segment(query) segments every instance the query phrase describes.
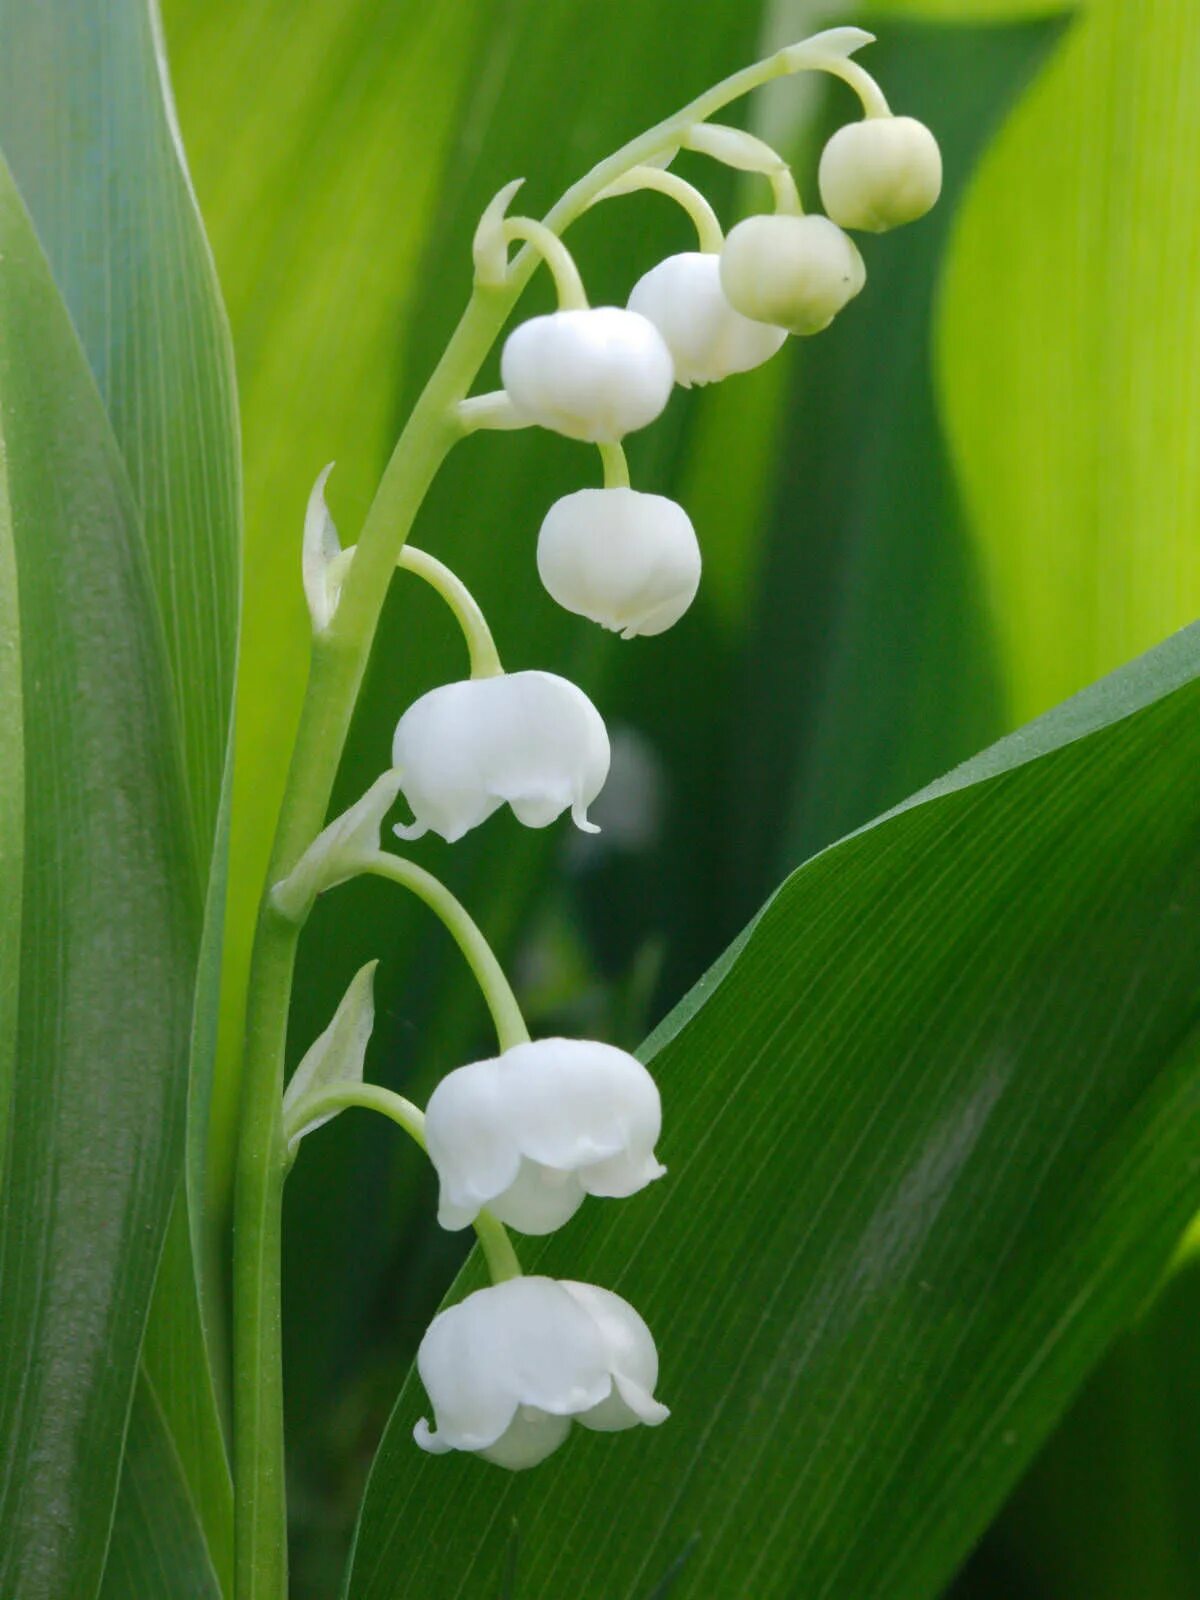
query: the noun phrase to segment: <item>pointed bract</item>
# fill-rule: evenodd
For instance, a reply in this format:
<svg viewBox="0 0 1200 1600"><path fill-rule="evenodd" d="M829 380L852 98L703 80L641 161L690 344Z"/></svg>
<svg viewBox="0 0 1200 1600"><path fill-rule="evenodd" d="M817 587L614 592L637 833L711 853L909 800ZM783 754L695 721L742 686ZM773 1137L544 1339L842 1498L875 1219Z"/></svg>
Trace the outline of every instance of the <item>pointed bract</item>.
<svg viewBox="0 0 1200 1600"><path fill-rule="evenodd" d="M304 1105L323 1092L340 1084L358 1084L363 1081L364 1059L374 1025L373 982L377 961L371 961L362 967L352 980L330 1023L306 1053L290 1079L283 1100L284 1131L289 1156L294 1156L302 1137L332 1119L334 1111L307 1121L304 1116Z"/></svg>
<svg viewBox="0 0 1200 1600"><path fill-rule="evenodd" d="M334 464L330 462L318 475L307 504L302 549L302 580L314 631L319 634L326 629L336 609L338 589L330 581L330 568L342 551L338 534L325 499L325 486Z"/></svg>
<svg viewBox="0 0 1200 1600"><path fill-rule="evenodd" d="M362 871L364 861L380 852L383 821L396 799L401 787L399 774L390 770L383 774L361 798L326 827L308 848L290 873L272 888L270 898L272 908L290 921L303 921L317 895Z"/></svg>

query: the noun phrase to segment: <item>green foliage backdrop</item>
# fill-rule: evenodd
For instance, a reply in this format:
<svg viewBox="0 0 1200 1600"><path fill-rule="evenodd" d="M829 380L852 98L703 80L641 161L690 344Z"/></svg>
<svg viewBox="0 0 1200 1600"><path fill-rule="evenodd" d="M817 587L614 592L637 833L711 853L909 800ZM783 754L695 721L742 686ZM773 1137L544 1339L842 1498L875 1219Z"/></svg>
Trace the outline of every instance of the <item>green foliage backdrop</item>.
<svg viewBox="0 0 1200 1600"><path fill-rule="evenodd" d="M424 841L417 853L461 893L512 970L535 1027L641 1040L665 1089L669 1180L618 1213L596 1204L530 1260L629 1292L659 1336L672 1421L653 1437L577 1441L552 1466L512 1481L473 1461L424 1461L408 1438L421 1398L405 1377L418 1334L460 1265L461 1245L428 1225L428 1183L391 1134L348 1115L310 1142L288 1186L286 1325L297 1595L335 1593L376 1439L346 1600L486 1594L931 1596L942 1593L1075 1395L1081 1397L955 1584L958 1596L1186 1600L1200 1584L1194 1267L1141 1316L1199 1196L1197 634L1188 631L902 805L905 795L1190 623L1198 606L1196 405L1200 16L1190 1L884 0L839 11L881 33L870 64L945 146L945 203L919 227L867 244L868 288L828 334L713 392L684 394L630 453L636 483L683 499L705 546L706 586L688 619L664 639L623 645L563 616L534 582L533 537L551 500L597 475L586 450L533 435L471 439L436 485L414 537L459 568L486 605L507 663L566 672L653 755L655 825L583 851L498 818L454 851ZM30 1600L230 1595L225 1246L248 942L306 670L297 549L307 490L330 459L333 513L352 540L404 413L467 296L473 222L500 183L525 173L532 210L625 137L772 43L829 21L832 5L348 0L327 7L249 0L0 0L0 1131L0 1590ZM381 956L370 1076L422 1097L436 1076L488 1044L486 1017L448 943L382 885L351 885L323 901L305 935L290 1053L299 1058L360 963ZM432 601L396 581L337 789L344 804L382 769L394 717L417 692L460 671L461 645ZM602 206L573 235L595 301L615 300L687 231L660 199ZM788 85L748 110L794 157L807 196L820 133L851 102ZM694 164L726 218L764 198Z"/></svg>

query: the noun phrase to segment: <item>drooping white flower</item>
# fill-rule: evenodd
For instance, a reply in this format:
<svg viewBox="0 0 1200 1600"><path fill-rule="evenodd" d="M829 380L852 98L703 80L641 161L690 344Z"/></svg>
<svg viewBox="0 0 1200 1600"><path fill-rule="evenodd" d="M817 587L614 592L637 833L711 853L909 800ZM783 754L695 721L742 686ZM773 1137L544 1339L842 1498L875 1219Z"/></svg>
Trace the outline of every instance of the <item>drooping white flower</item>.
<svg viewBox="0 0 1200 1600"><path fill-rule="evenodd" d="M658 330L646 318L618 307L558 311L523 322L509 336L502 351L501 376L515 415L524 422L537 424L580 441L611 443L655 420L667 404L675 378L671 355Z"/></svg>
<svg viewBox="0 0 1200 1600"><path fill-rule="evenodd" d="M854 242L835 223L820 215L771 214L749 217L730 230L721 259L721 282L728 299L744 316L804 335L820 332L865 285L865 266Z"/></svg>
<svg viewBox="0 0 1200 1600"><path fill-rule="evenodd" d="M620 1295L583 1283L532 1276L513 1279L479 1290L435 1316L418 1351L418 1369L434 1410L434 1428L423 1417L413 1430L417 1445L433 1454L467 1450L514 1471L532 1467L550 1455L566 1438L572 1421L604 1433L664 1422L670 1412L652 1395L658 1379L658 1353L646 1323Z"/></svg>
<svg viewBox="0 0 1200 1600"><path fill-rule="evenodd" d="M431 830L453 843L507 802L523 825L545 827L568 808L578 828L596 832L586 813L604 783L610 760L609 741L602 718L586 695L566 679L541 671L524 671L447 684L422 696L402 715L393 740L393 768L416 821L394 829L401 838L414 839Z"/></svg>
<svg viewBox="0 0 1200 1600"><path fill-rule="evenodd" d="M823 150L819 168L819 188L828 216L842 227L879 233L926 215L938 199L942 183L942 159L936 138L925 125L910 117L871 117L845 125L832 136Z"/></svg>
<svg viewBox="0 0 1200 1600"><path fill-rule="evenodd" d="M563 607L628 637L659 634L680 619L695 597L701 575L701 554L692 523L681 506L662 496L617 487L576 491L554 503L544 520L539 535L537 558L539 574L550 595Z"/></svg>
<svg viewBox="0 0 1200 1600"><path fill-rule="evenodd" d="M428 1151L440 1181L439 1222L448 1229L465 1228L485 1207L504 1222L527 1234L546 1234L568 1221L587 1195L626 1198L665 1173L653 1151L661 1129L661 1102L657 1087L647 1069L631 1054L601 1042L551 1038L512 1046L500 1056L455 1069L436 1086L427 1106L425 1130Z"/></svg>
<svg viewBox="0 0 1200 1600"><path fill-rule="evenodd" d="M672 354L676 380L680 385L707 384L759 366L775 354L787 338L786 330L748 319L733 308L720 284L720 255L696 251L671 256L650 269L633 288L628 301L629 309L643 315L657 327Z"/></svg>

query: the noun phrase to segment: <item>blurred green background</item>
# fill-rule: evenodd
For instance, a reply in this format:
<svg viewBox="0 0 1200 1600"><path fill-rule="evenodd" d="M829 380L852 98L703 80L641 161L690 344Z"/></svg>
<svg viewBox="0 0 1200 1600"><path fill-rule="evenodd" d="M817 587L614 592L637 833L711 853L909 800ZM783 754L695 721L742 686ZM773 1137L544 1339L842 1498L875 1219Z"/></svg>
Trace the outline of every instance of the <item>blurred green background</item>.
<svg viewBox="0 0 1200 1600"><path fill-rule="evenodd" d="M243 958L303 684L306 624L296 571L304 502L318 469L335 459L329 499L346 541L352 539L404 415L469 292L469 238L484 202L510 176L528 175L523 204L536 212L609 148L767 47L833 21L858 21L881 34L868 59L898 109L924 118L943 141L947 190L937 213L914 228L867 243L868 288L828 333L714 392L681 393L661 425L630 442L634 484L681 498L701 533L707 579L688 619L665 638L624 644L556 611L535 580L533 540L553 498L598 476L593 452L532 433L471 440L438 482L413 537L458 568L486 607L508 666L547 666L588 685L622 738L610 826L597 845L496 824L449 853L436 840L416 852L462 894L511 968L536 1028L595 1032L632 1047L722 949L788 869L994 739L1192 620L1200 593L1200 315L1200 14L1191 0L1089 0L1076 9L990 0L904 0L874 6L583 0L164 0L165 29L185 145L233 326L245 447L246 563L231 872L230 973ZM286 1339L298 1594L333 1593L368 1460L421 1332L463 1249L430 1225L428 1183L389 1132L346 1117L307 1149L287 1188ZM1198 1593L1196 1288L1188 1272L1103 1367L958 1583L958 1595L1142 1600ZM368 883L321 903L304 943L293 1025L296 1056L324 1025L357 965L381 956L370 1076L421 1095L437 1073L490 1047L485 1016L445 938L392 890ZM461 671L461 645L432 598L397 580L334 801L349 802L383 767L395 717L418 692ZM600 208L571 234L594 303L621 302L641 270L688 241L684 219L646 195ZM751 125L787 150L808 199L822 131L854 111L848 92L787 83L750 105ZM224 998L212 1188L218 1213L226 1203L241 997L235 976ZM696 160L682 164L729 220L765 196Z"/></svg>

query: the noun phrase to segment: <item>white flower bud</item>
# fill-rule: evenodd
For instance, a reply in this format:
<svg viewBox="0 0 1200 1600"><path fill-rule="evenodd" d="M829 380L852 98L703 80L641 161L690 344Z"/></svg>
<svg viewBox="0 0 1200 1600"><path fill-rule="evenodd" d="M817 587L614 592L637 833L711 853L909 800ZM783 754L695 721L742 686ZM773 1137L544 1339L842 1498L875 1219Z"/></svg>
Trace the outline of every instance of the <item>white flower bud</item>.
<svg viewBox="0 0 1200 1600"><path fill-rule="evenodd" d="M630 309L652 321L662 335L674 361L676 382L685 387L718 381L736 373L748 371L771 358L786 340L787 331L745 318L731 306L720 284L720 255L688 251L665 259L645 274L634 287L627 302Z"/></svg>
<svg viewBox="0 0 1200 1600"><path fill-rule="evenodd" d="M937 140L927 127L911 117L873 117L845 125L829 139L819 163L819 184L822 200L830 218L843 227L879 233L927 214L939 197L942 181L942 162Z"/></svg>
<svg viewBox="0 0 1200 1600"><path fill-rule="evenodd" d="M693 527L684 509L666 497L620 487L577 491L559 500L550 509L540 529L537 556L539 574L548 592L563 607L628 637L659 634L675 623L692 603L700 580L701 554Z"/></svg>
<svg viewBox="0 0 1200 1600"><path fill-rule="evenodd" d="M413 1430L417 1445L433 1454L468 1450L513 1471L532 1467L550 1455L567 1437L572 1418L586 1428L608 1432L664 1422L670 1411L652 1396L658 1377L658 1356L652 1335L640 1315L617 1294L586 1284L533 1276L516 1278L477 1291L435 1316L418 1349L418 1369L434 1410L435 1428L422 1418Z"/></svg>
<svg viewBox="0 0 1200 1600"><path fill-rule="evenodd" d="M440 1181L439 1222L450 1230L470 1225L483 1207L522 1233L541 1235L551 1232L572 1217L587 1194L611 1197L630 1196L664 1174L653 1150L661 1128L661 1103L657 1087L647 1069L629 1053L600 1042L553 1038L515 1045L498 1057L457 1068L439 1082L428 1103L425 1126L427 1149Z"/></svg>
<svg viewBox="0 0 1200 1600"><path fill-rule="evenodd" d="M665 407L675 379L671 356L658 330L646 318L617 307L561 311L532 319L518 326L508 337L501 356L501 378L517 418L583 441L609 444L657 419Z"/></svg>
<svg viewBox="0 0 1200 1600"><path fill-rule="evenodd" d="M566 679L542 671L526 671L452 683L433 690L416 701L401 717L393 740L393 766L415 818L415 824L394 829L401 838L414 839L431 830L453 843L507 802L523 825L545 827L569 807L576 825L585 831L598 831L587 821L587 808L603 786L609 767L609 743L603 720L586 695Z"/></svg>
<svg viewBox="0 0 1200 1600"><path fill-rule="evenodd" d="M865 285L865 266L854 242L833 222L824 216L773 214L750 217L735 226L727 237L720 268L722 286L731 303L747 318L780 326L798 335L820 332Z"/></svg>

